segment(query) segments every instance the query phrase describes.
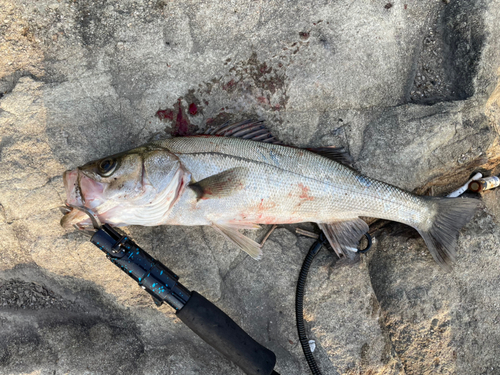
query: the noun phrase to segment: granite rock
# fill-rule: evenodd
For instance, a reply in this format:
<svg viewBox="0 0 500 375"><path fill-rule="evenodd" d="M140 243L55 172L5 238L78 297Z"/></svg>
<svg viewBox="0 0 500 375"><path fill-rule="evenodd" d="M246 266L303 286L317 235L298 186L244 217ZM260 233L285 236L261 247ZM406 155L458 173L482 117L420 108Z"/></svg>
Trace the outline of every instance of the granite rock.
<svg viewBox="0 0 500 375"><path fill-rule="evenodd" d="M500 117L500 28L500 3L496 0L329 2L316 1L226 2L128 0L117 2L102 0L0 0L0 373L70 374L239 374L243 373L187 329L167 306L156 308L150 297L105 258L82 234L61 229L59 206L64 203L62 172L93 159L128 149L149 140L247 118L263 119L276 136L293 146L345 146L354 157L356 167L364 174L418 193L441 195L460 186L474 170L498 174ZM371 253L352 262L336 259L333 253L323 249L313 263L307 285L305 317L310 338L316 341L315 355L324 374L497 374L500 370L498 355L499 330L498 250L500 214L496 190L483 193L484 207L459 235L458 258L453 271L446 274L434 263L419 235L398 224L377 222L371 226L376 243ZM294 293L300 265L313 240L295 235L295 226L280 226L265 243L263 260L256 262L232 246L209 227L131 227L126 230L142 246L179 275L183 284L215 302L252 336L277 354L277 372L294 375L309 373L295 330ZM262 239L268 227L250 235ZM303 229L315 230L310 224L300 224Z"/></svg>

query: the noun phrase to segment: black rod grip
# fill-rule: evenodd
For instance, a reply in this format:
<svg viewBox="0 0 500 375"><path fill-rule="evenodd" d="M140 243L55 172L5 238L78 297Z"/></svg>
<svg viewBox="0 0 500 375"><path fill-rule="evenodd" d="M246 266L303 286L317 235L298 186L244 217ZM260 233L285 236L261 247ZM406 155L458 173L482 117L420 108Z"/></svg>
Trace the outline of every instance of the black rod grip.
<svg viewBox="0 0 500 375"><path fill-rule="evenodd" d="M228 359L240 367L247 375L268 375L272 374L276 361L276 357L274 353L261 345L252 338L242 329L227 315L221 310L201 295L195 291L191 291L191 296L185 305L176 313L180 320L184 323L207 343L216 349Z"/></svg>

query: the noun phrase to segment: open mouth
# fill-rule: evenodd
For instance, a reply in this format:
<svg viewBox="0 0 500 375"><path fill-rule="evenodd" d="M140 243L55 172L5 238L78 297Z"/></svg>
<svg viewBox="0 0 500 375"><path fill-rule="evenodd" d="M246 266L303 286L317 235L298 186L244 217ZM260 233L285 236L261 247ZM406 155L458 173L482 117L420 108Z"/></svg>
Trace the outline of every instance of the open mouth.
<svg viewBox="0 0 500 375"><path fill-rule="evenodd" d="M66 194L66 205L60 209L64 214L60 222L61 226L66 229L74 227L81 229L88 227L94 227L95 225L90 218L90 214L97 218L97 215L92 211L99 205L100 201L99 197L101 196L103 189L102 185L81 173L77 168L73 170L64 172L63 177Z"/></svg>
<svg viewBox="0 0 500 375"><path fill-rule="evenodd" d="M66 206L61 207L61 211L64 215L60 222L61 226L66 229L71 228L81 223L85 225L85 220L90 221L87 215L73 207L84 205L84 199L81 192L80 181L80 174L78 169L64 172L63 177L64 185L66 193Z"/></svg>

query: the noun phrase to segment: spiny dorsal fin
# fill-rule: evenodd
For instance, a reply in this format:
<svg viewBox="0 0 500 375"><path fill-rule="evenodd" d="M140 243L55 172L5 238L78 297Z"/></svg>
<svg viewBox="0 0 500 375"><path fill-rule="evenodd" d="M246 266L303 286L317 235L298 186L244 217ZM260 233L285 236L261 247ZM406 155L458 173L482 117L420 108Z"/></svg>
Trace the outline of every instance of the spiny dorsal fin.
<svg viewBox="0 0 500 375"><path fill-rule="evenodd" d="M318 225L324 233L332 247L339 257L343 255L351 257L357 252L357 247L362 236L368 232L369 228L366 222L359 218L347 221L341 221L330 223L318 223Z"/></svg>
<svg viewBox="0 0 500 375"><path fill-rule="evenodd" d="M210 135L241 138L267 143L286 145L275 138L267 128L263 121L247 120L236 123L231 123L227 122L220 126L206 129L203 135ZM351 155L342 147L326 146L328 147L308 148L306 149L310 151L340 163L347 166L352 167L354 161Z"/></svg>
<svg viewBox="0 0 500 375"><path fill-rule="evenodd" d="M196 194L198 200L203 199L221 198L229 196L242 189L246 186L246 179L249 171L243 167L236 167L206 178L195 183L190 184L188 187L192 189Z"/></svg>
<svg viewBox="0 0 500 375"><path fill-rule="evenodd" d="M212 135L228 137L233 137L246 139L268 143L278 144L282 144L282 142L278 141L265 126L263 121L247 120L241 122L230 124L232 123L225 123L219 127L209 128L202 134L207 135Z"/></svg>

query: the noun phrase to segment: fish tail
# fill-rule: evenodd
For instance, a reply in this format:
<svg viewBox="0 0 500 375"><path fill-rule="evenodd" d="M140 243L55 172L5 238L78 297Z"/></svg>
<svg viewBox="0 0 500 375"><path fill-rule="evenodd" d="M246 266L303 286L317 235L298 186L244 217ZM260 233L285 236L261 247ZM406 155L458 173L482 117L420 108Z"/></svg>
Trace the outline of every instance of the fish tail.
<svg viewBox="0 0 500 375"><path fill-rule="evenodd" d="M475 213L481 200L468 198L449 198L421 197L431 205L431 211L433 214L430 219L416 228L424 240L436 262L446 270L451 270L451 265L455 259L456 249L456 242L459 232L463 226L469 222Z"/></svg>

